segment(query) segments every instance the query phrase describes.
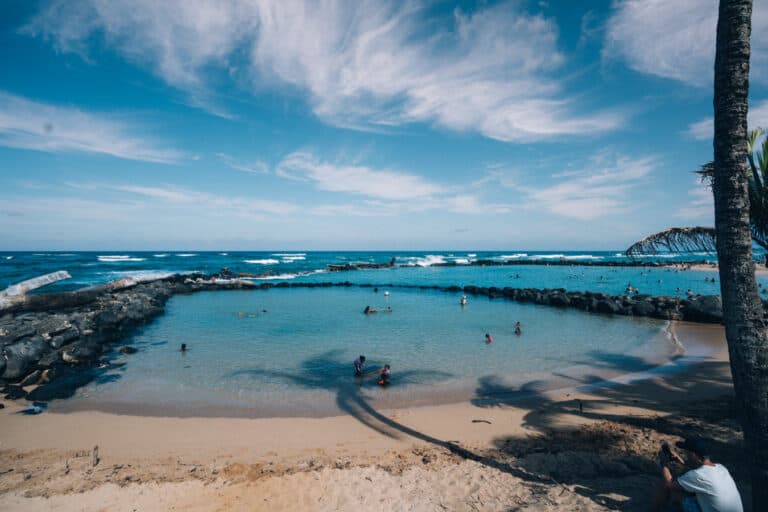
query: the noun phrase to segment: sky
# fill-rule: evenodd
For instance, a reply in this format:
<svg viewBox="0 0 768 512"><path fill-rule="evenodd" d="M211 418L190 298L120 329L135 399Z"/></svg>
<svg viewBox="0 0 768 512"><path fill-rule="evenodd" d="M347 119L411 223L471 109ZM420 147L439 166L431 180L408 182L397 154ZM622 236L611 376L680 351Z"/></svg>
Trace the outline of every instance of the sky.
<svg viewBox="0 0 768 512"><path fill-rule="evenodd" d="M712 158L712 90L717 0L468 1L332 0L97 0L45 1L5 0L0 8L0 250L621 250L642 237L671 226L714 225L711 192L692 172ZM768 126L768 0L754 0L749 127Z"/></svg>

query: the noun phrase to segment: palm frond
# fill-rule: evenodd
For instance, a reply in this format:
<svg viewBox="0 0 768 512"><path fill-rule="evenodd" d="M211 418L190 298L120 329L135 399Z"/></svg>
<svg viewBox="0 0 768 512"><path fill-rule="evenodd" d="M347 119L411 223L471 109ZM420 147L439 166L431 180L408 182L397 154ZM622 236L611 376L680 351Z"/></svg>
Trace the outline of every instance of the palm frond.
<svg viewBox="0 0 768 512"><path fill-rule="evenodd" d="M662 252L716 252L715 227L673 227L650 235L631 245L625 252L628 257L633 258L648 254L656 254Z"/></svg>

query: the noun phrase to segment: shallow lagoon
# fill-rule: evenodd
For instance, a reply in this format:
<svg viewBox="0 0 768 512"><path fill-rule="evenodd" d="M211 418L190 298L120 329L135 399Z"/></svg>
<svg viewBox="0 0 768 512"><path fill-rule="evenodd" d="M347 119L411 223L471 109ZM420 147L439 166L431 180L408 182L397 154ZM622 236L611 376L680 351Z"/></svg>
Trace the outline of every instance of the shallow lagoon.
<svg viewBox="0 0 768 512"><path fill-rule="evenodd" d="M322 416L343 413L351 400L362 398L379 408L453 402L496 393L590 381L599 376L642 370L669 357L677 348L667 335L665 321L606 316L472 296L466 308L459 305L460 294L392 288L389 296L363 288L334 288L330 289L282 289L200 293L172 297L164 314L126 340L140 350L135 355L113 357L116 365L70 399L53 404L57 410L94 409L155 415L298 416ZM359 353L368 356L370 370L391 363L393 372L392 385L384 389L377 385L375 377L360 380L352 377L352 361ZM392 308L392 313L362 314L366 304L379 309ZM514 322L522 322L523 336L514 335ZM495 343L484 343L485 332L492 334ZM181 342L191 347L186 354L179 351Z"/></svg>

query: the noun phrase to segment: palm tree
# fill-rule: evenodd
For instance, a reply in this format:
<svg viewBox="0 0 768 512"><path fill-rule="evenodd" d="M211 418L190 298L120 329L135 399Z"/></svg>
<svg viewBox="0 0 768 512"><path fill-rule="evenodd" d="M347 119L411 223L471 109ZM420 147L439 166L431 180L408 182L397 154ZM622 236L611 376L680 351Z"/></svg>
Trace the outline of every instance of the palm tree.
<svg viewBox="0 0 768 512"><path fill-rule="evenodd" d="M749 166L748 186L750 201L749 216L753 241L768 252L768 138L762 139L762 143L758 145L765 131L761 128L749 131L747 142L747 162ZM715 227L673 227L650 235L632 245L626 250L626 254L631 257L664 251L677 252L691 252L698 251L716 253ZM714 172L714 162L707 162L696 172L712 186ZM768 258L765 265L768 266Z"/></svg>
<svg viewBox="0 0 768 512"><path fill-rule="evenodd" d="M768 342L763 307L757 291L752 253L752 236L749 201L749 178L747 166L747 123L752 0L719 0L714 85L714 152L713 185L715 204L715 227L724 321L737 405L739 409L752 481L753 510L768 510Z"/></svg>

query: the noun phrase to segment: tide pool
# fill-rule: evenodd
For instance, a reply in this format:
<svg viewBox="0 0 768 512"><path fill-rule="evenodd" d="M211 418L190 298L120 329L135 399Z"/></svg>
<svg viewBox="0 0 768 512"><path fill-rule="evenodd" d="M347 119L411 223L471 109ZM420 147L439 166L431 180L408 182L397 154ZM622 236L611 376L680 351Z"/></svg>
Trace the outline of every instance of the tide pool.
<svg viewBox="0 0 768 512"><path fill-rule="evenodd" d="M364 400L378 408L387 408L453 402L501 392L591 381L600 376L646 369L669 358L678 347L666 336L666 321L606 316L472 296L465 308L459 305L460 294L404 289L384 289L334 288L330 289L283 289L212 292L173 296L166 306L166 313L138 331L126 341L140 350L136 355L113 354L113 366L70 399L53 403L52 410L92 409L154 415L299 416L323 416L345 413L353 401ZM392 385L382 389L374 378L354 379L352 361L360 354L367 355L369 369L392 365ZM516 321L522 322L523 335L513 334ZM367 304L381 312L364 316ZM484 333L492 334L493 344L485 344ZM190 348L185 354L179 351L181 342Z"/></svg>

